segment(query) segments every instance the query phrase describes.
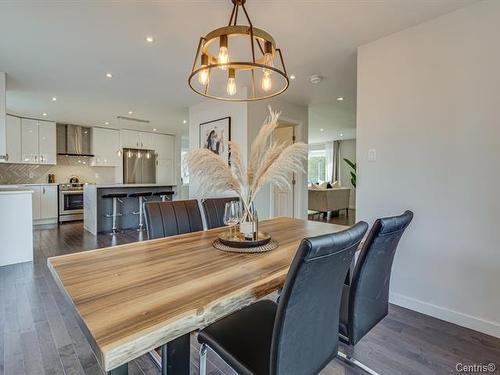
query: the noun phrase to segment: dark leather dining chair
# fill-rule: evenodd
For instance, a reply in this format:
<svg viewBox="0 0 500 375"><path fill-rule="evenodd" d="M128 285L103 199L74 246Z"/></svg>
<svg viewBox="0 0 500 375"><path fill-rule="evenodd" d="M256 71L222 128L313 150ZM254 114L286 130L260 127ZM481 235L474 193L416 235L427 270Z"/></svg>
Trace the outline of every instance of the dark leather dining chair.
<svg viewBox="0 0 500 375"><path fill-rule="evenodd" d="M401 216L387 217L376 220L362 247L349 285L344 285L342 296L339 330L340 340L352 347L357 343L379 322L388 314L390 277L394 256L399 242L405 230L412 220L414 214L410 211L406 211ZM339 352L339 356L370 373L375 374L377 373L345 354Z"/></svg>
<svg viewBox="0 0 500 375"><path fill-rule="evenodd" d="M287 375L316 374L337 355L338 335L334 327L338 327L341 296L344 279L353 256L368 227L367 223L361 222L346 230L331 234L304 239L300 245L290 267L279 303L269 300L261 300L212 324L199 332L198 337L200 344L200 374L205 375L207 346L211 348L239 374L272 374Z"/></svg>
<svg viewBox="0 0 500 375"><path fill-rule="evenodd" d="M149 239L160 238L180 234L198 231L203 231L202 219L197 200L179 200L177 201L166 201L164 202L152 201L145 203L145 212L147 233Z"/></svg>
<svg viewBox="0 0 500 375"><path fill-rule="evenodd" d="M224 214L225 208L226 203L233 201L237 201L240 199L237 197L224 197L222 198L213 198L203 199L202 203L205 219L206 219L207 229L217 228L225 225L223 221Z"/></svg>

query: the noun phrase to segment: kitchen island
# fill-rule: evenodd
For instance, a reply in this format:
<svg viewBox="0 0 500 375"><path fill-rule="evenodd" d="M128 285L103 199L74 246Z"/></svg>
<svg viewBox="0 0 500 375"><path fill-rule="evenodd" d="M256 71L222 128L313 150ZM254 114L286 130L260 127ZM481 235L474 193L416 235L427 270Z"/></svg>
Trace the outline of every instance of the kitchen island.
<svg viewBox="0 0 500 375"><path fill-rule="evenodd" d="M103 198L104 195L115 193L123 193L127 194L143 192L150 192L155 193L169 191L174 191L175 186L162 184L86 184L84 187L84 229L95 235L101 232L111 232L112 228L112 217L106 216L113 213L112 199L108 198ZM120 230L137 229L139 225L139 215L133 213L139 210L138 198L134 197L129 197L125 198L120 198L122 202L118 202L117 212L122 214L117 219L117 226ZM154 195L146 198L149 201L158 201L162 199Z"/></svg>

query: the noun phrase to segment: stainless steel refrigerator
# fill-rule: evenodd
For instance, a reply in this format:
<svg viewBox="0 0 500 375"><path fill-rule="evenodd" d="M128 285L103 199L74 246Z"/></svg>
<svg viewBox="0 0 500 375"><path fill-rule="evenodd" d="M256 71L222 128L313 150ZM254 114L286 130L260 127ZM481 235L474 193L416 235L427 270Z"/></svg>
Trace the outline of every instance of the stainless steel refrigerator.
<svg viewBox="0 0 500 375"><path fill-rule="evenodd" d="M126 184L156 183L156 155L154 151L150 150L128 149L127 148L123 150L123 183Z"/></svg>

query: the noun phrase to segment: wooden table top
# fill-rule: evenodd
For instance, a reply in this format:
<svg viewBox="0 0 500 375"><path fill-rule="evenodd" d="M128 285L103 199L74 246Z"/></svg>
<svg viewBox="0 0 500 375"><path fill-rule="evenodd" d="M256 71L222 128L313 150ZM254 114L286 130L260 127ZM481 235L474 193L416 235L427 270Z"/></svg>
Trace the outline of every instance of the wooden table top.
<svg viewBox="0 0 500 375"><path fill-rule="evenodd" d="M227 315L280 288L283 284L291 262L302 238L340 231L347 227L331 224L285 218L276 218L259 223L260 230L270 233L281 245L269 253L255 254L227 253L213 248L212 243L220 232L227 228L192 233L49 258L48 266L67 300L74 306L82 328L104 370L108 371L176 338L203 327Z"/></svg>

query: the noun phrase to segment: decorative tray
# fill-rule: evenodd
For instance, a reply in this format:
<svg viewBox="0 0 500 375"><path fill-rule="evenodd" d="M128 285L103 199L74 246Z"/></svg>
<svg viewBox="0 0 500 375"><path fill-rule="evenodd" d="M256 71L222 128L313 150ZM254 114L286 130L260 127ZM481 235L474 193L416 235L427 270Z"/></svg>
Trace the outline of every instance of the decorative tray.
<svg viewBox="0 0 500 375"><path fill-rule="evenodd" d="M246 239L238 233L235 235L227 230L226 232L219 234L218 239L221 243L227 246L235 248L248 248L261 246L265 245L271 241L271 237L269 233L258 231L256 240L248 240Z"/></svg>

